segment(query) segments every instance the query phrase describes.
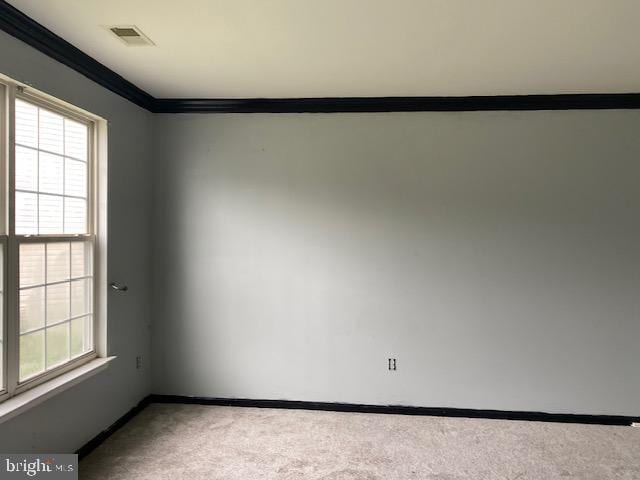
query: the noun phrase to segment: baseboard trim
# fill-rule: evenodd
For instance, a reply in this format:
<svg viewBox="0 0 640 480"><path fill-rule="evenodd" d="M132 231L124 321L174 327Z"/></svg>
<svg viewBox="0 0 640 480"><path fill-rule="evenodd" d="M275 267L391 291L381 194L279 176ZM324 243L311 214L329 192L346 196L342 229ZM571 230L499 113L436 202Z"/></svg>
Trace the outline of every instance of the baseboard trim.
<svg viewBox="0 0 640 480"><path fill-rule="evenodd" d="M640 421L640 417L604 415L570 414L521 411L509 411L454 408L422 407L395 405L377 405L303 401L281 400L263 400L231 398L199 397L151 394L148 398L148 403L171 403L266 408L317 410L328 411L412 415L512 420L547 422L629 426L633 423Z"/></svg>
<svg viewBox="0 0 640 480"><path fill-rule="evenodd" d="M242 407L288 409L318 410L322 411L431 416L529 421L563 423L621 426L629 426L640 424L640 417L606 415L566 414L523 411L483 410L475 409L421 407L394 405L379 405L302 401L230 398L205 397L151 394L141 400L138 404L76 451L80 459L84 458L118 430L152 403L177 404L189 404Z"/></svg>
<svg viewBox="0 0 640 480"><path fill-rule="evenodd" d="M75 452L81 460L94 450L119 429L127 423L151 403L151 396L147 396L140 401L140 402L112 424L94 437L81 447Z"/></svg>

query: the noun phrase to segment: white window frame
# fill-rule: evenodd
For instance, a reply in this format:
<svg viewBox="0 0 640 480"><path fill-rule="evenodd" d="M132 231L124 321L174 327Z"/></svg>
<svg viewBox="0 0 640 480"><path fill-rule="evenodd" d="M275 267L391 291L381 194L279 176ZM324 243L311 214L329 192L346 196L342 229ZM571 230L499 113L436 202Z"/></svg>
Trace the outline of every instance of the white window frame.
<svg viewBox="0 0 640 480"><path fill-rule="evenodd" d="M95 115L0 74L0 134L3 138L0 144L4 147L0 153L0 165L2 182L0 182L0 242L5 245L4 274L3 351L3 382L0 386L0 403L84 365L96 359L107 357L106 338L106 150L106 121ZM63 364L19 382L19 250L21 243L65 241L90 240L93 246L93 299L92 318L93 350ZM89 126L89 149L87 161L88 190L87 195L87 234L63 234L15 235L15 102L18 98Z"/></svg>

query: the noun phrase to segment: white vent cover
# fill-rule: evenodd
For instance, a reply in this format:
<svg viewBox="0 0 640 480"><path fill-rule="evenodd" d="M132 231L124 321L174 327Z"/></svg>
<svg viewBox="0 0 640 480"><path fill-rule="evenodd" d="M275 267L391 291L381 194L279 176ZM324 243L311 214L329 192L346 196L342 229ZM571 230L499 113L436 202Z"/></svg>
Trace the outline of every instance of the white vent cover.
<svg viewBox="0 0 640 480"><path fill-rule="evenodd" d="M127 45L130 46L153 46L154 44L148 37L141 32L139 28L134 25L119 25L115 26L109 26L107 27L113 34Z"/></svg>

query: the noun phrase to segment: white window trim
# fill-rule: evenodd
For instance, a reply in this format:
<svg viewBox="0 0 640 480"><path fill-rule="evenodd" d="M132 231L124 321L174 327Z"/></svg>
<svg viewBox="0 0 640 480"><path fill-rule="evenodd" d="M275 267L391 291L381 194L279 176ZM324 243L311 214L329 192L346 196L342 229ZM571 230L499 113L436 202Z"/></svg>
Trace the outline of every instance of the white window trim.
<svg viewBox="0 0 640 480"><path fill-rule="evenodd" d="M4 226L4 231L0 230L0 234L9 238L5 243L4 324L4 386L0 385L0 422L10 418L104 369L114 357L107 357L107 282L106 278L107 244L107 120L0 74L0 107L0 135L4 135L4 151L0 151L0 167L6 174L6 182L0 182L0 227ZM67 116L91 123L90 155L94 158L90 170L88 200L95 206L87 213L94 239L94 263L93 267L94 287L94 350L67 363L20 383L18 381L19 368L18 347L18 289L16 283L18 276L17 254L9 256L7 252L18 252L18 237L24 240L38 237L14 236L14 220L8 213L13 210L14 195L15 147L14 116L15 99L19 97ZM72 235L41 236L50 238L63 237L75 237Z"/></svg>
<svg viewBox="0 0 640 480"><path fill-rule="evenodd" d="M26 391L8 398L0 404L0 423L4 422L36 406L49 398L58 394L104 370L108 367L109 363L117 357L95 358L90 361L67 372L34 387Z"/></svg>

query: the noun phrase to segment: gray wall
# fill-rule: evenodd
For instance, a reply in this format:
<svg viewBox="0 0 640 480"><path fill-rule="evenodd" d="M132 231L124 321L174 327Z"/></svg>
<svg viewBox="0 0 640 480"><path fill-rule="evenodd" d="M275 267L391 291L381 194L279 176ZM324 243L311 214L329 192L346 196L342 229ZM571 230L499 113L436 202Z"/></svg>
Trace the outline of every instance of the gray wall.
<svg viewBox="0 0 640 480"><path fill-rule="evenodd" d="M150 230L152 115L12 37L0 31L0 72L99 115L109 120L109 158L108 277L130 284L130 292L126 295L110 295L108 302L108 354L119 356L108 369L19 416L0 425L0 452L72 452L116 420L150 392L150 369L135 370L135 357L140 354L149 359L150 347L151 259Z"/></svg>
<svg viewBox="0 0 640 480"><path fill-rule="evenodd" d="M565 112L489 112L467 113L164 115L155 117L155 236L154 392L171 394L525 410L599 414L640 415L640 273L640 111L569 111ZM385 369L390 356L398 358L398 370L392 374Z"/></svg>
<svg viewBox="0 0 640 480"><path fill-rule="evenodd" d="M357 402L605 414L640 415L639 283L640 111L290 115L152 115L0 31L0 72L109 119L109 277L130 284L128 295L109 296L109 354L119 356L109 369L0 426L0 452L73 451L117 419L148 393ZM150 377L150 307L154 303L154 385ZM385 371L388 356L398 358L398 372ZM144 355L146 368L135 370L135 355ZM154 299L152 303L152 246L155 250ZM151 238L152 182L155 238Z"/></svg>

